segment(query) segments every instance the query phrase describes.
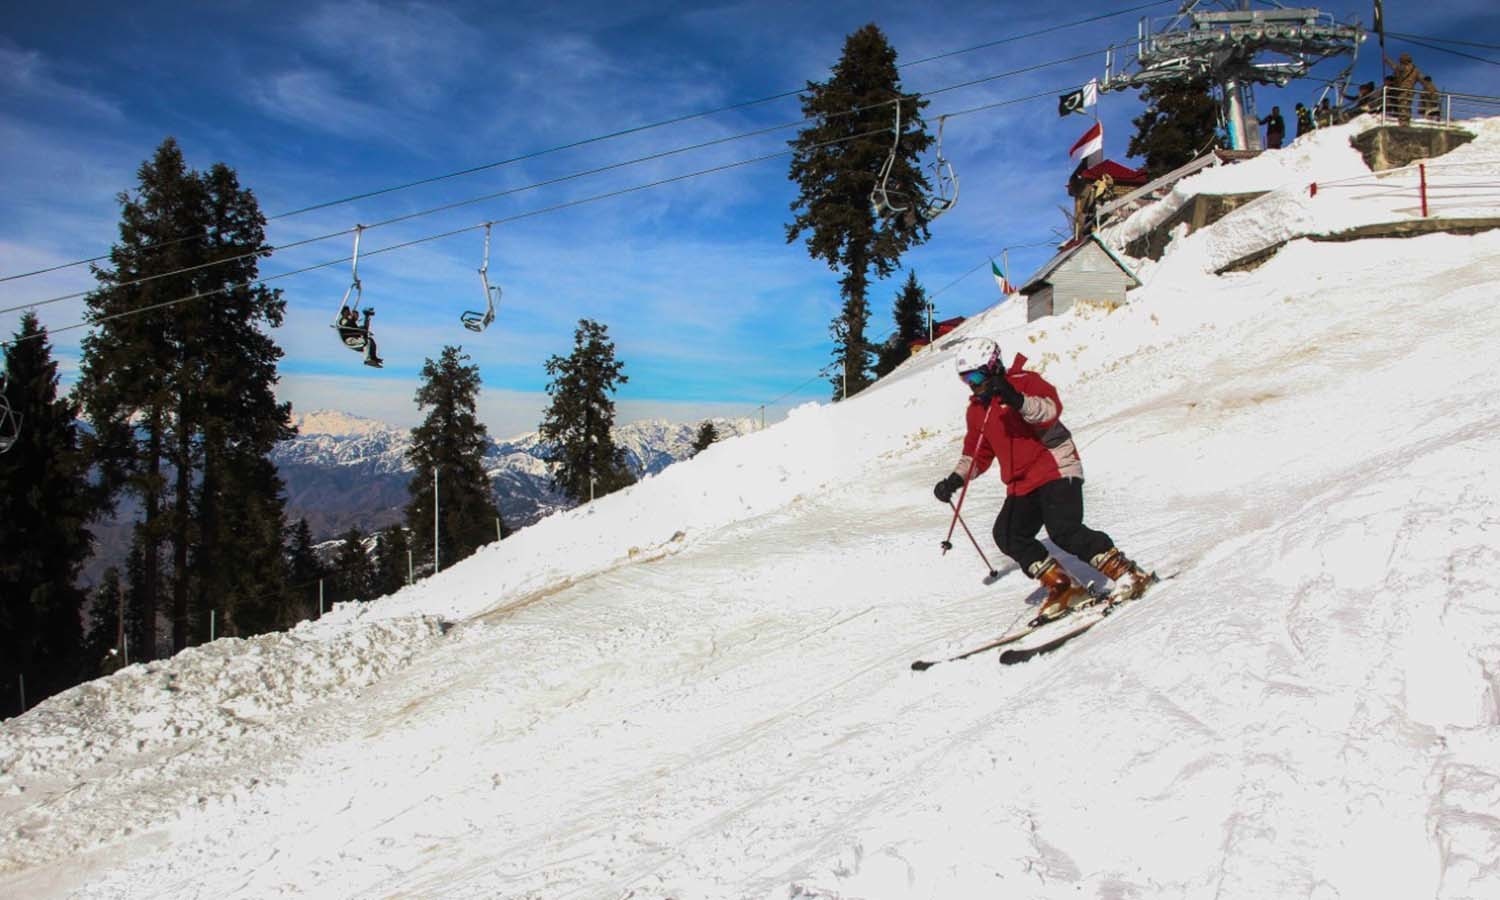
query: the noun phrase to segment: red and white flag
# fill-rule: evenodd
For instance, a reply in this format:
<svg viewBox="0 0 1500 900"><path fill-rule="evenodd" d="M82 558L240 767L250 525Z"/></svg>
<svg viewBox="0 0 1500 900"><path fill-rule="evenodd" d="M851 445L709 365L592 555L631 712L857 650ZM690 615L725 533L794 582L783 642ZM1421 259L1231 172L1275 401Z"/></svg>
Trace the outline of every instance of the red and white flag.
<svg viewBox="0 0 1500 900"><path fill-rule="evenodd" d="M1086 167L1095 164L1103 158L1103 136L1102 123L1097 121L1070 149L1069 154L1071 159L1085 164Z"/></svg>

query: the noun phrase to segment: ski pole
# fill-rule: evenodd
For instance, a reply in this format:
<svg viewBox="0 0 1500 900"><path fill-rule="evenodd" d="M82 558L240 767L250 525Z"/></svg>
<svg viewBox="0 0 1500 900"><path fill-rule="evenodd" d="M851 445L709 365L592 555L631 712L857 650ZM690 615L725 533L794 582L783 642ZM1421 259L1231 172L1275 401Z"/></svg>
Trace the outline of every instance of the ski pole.
<svg viewBox="0 0 1500 900"><path fill-rule="evenodd" d="M992 565L962 518L957 515L957 511L955 508L955 516L958 522L963 528L977 552L989 570L989 578L995 578L998 576L998 572Z"/></svg>
<svg viewBox="0 0 1500 900"><path fill-rule="evenodd" d="M970 479L974 473L975 457L971 455L962 488L959 497L958 504L954 506L954 516L950 523L950 527L946 537L941 543L944 555L952 548L951 539L955 528L959 520L959 512L966 496ZM985 429L992 407L987 405L979 433L979 437L973 453L977 454L979 445L985 438Z"/></svg>

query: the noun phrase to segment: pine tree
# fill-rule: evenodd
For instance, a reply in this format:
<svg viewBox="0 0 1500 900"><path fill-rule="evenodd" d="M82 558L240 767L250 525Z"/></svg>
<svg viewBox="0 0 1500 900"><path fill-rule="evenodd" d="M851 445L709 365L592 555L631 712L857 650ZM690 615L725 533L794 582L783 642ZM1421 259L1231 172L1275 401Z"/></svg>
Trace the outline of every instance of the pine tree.
<svg viewBox="0 0 1500 900"><path fill-rule="evenodd" d="M329 604L359 600L367 601L373 598L372 589L375 575L369 554L364 545L365 535L357 528L351 528L344 534L333 563L333 573L329 579L331 591L327 598Z"/></svg>
<svg viewBox="0 0 1500 900"><path fill-rule="evenodd" d="M262 626L256 630L291 627L300 621L314 619L319 607L319 582L325 578L328 571L316 554L308 522L304 516L291 529L287 537L285 574L285 586L277 603L258 611L262 618L254 624Z"/></svg>
<svg viewBox="0 0 1500 900"><path fill-rule="evenodd" d="M795 219L785 230L788 244L805 234L809 255L844 273L840 283L843 308L829 329L835 341L833 384L836 398L857 393L869 384L870 346L865 333L870 314L867 296L870 269L883 279L896 269L902 253L930 237L925 222L913 214L878 220L869 200L893 146L896 103L900 99L900 135L886 184L920 207L931 190L918 159L932 142L920 112L927 102L902 91L896 61L897 55L879 28L872 22L847 37L841 57L827 82L809 82L801 99L804 116L814 121L791 142L794 151L789 177L800 186L800 194L791 207Z"/></svg>
<svg viewBox="0 0 1500 900"><path fill-rule="evenodd" d="M383 529L377 536L375 549L373 595L382 596L394 593L408 584L410 544L406 530L398 524Z"/></svg>
<svg viewBox="0 0 1500 900"><path fill-rule="evenodd" d="M429 538L413 541L425 560L431 559L434 501L438 509L438 563L444 567L468 557L482 545L496 540L500 512L494 498L493 486L484 468L484 454L489 442L487 430L477 419L476 410L481 381L478 366L465 364L469 358L459 347L445 345L438 360L427 359L421 373L423 382L414 396L419 409L430 410L422 424L411 431L412 441L407 457L417 471L407 488L412 498L406 509L406 524L413 534ZM437 476L437 493L434 497L434 472Z"/></svg>
<svg viewBox="0 0 1500 900"><path fill-rule="evenodd" d="M11 691L24 676L26 700L32 704L76 684L83 675L80 621L87 597L77 585L78 572L92 550L92 536L86 525L101 511L100 497L91 485L75 422L79 407L71 400L57 397L59 377L49 341L34 312L25 313L13 341L4 346L5 396L22 424L16 441L0 458L0 552L0 681Z"/></svg>
<svg viewBox="0 0 1500 900"><path fill-rule="evenodd" d="M151 658L143 655L141 648L147 647L156 633L156 628L148 627L147 612L147 601L144 589L146 568L140 531L138 530L126 559L125 568L124 601L126 616L123 634L124 643L122 650L125 664L138 662Z"/></svg>
<svg viewBox="0 0 1500 900"><path fill-rule="evenodd" d="M1137 129L1128 146L1128 155L1145 159L1147 174L1154 179L1191 161L1212 148L1223 145L1218 129L1219 109L1210 81L1203 79L1185 82L1159 82L1142 89L1141 100L1148 105L1142 115L1132 120Z"/></svg>
<svg viewBox="0 0 1500 900"><path fill-rule="evenodd" d="M125 601L125 592L117 567L110 567L105 571L95 592L89 615L90 625L83 646L83 663L85 675L90 678L110 674L123 666L121 616Z"/></svg>
<svg viewBox="0 0 1500 900"><path fill-rule="evenodd" d="M700 426L692 446L694 456L699 453L720 439L719 432L711 421L705 420Z"/></svg>
<svg viewBox="0 0 1500 900"><path fill-rule="evenodd" d="M877 377L882 377L892 371L910 356L910 347L913 341L926 336L926 326L927 294L917 280L916 273L911 271L907 280L896 297L893 306L893 317L896 328L882 349L881 356L876 368Z"/></svg>
<svg viewBox="0 0 1500 900"><path fill-rule="evenodd" d="M97 460L112 489L122 486L141 497L144 517L137 530L143 568L139 585L150 635L141 658L155 657L155 624L169 587L172 646L177 650L206 633L206 596L222 611L229 631L249 633L236 608L279 586L282 486L267 456L273 445L292 434L289 405L275 403L273 391L281 350L259 329L280 326L285 306L278 292L255 284L260 259L270 255L257 202L223 163L202 174L188 168L177 142L168 138L139 170L136 196L121 194L120 241L111 249L109 269L94 269L101 287L87 298L94 328L86 339L78 393L97 435Z"/></svg>
<svg viewBox="0 0 1500 900"><path fill-rule="evenodd" d="M285 574L282 547L285 502L284 484L269 457L276 444L293 436L290 404L276 401L277 365L284 353L259 326L280 327L286 306L279 292L255 284L259 259L269 255L264 232L265 220L252 193L241 187L233 170L217 163L202 177L212 224L208 254L215 260L213 288L228 288L198 307L209 352L197 355L203 418L200 428L202 466L193 526L198 540L193 552L194 609L202 629L202 604L210 598L223 610L225 634L251 634L266 630L250 621L259 616L266 599L279 599ZM273 614L281 628L297 621L285 610L276 609ZM241 607L258 607L242 617Z"/></svg>
<svg viewBox="0 0 1500 900"><path fill-rule="evenodd" d="M623 452L615 446L612 435L615 410L611 394L629 379L623 373L624 364L615 359L615 344L608 339L607 326L587 319L578 321L573 352L567 357L551 356L544 368L552 379L545 389L552 399L539 430L545 445L542 458L552 465L552 485L578 502L616 491L634 482Z"/></svg>

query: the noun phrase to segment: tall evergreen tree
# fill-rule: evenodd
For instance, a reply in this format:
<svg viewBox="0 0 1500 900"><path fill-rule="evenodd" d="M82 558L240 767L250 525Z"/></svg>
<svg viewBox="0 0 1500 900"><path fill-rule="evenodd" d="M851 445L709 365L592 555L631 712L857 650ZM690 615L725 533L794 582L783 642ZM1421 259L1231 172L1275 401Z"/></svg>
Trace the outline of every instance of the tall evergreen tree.
<svg viewBox="0 0 1500 900"><path fill-rule="evenodd" d="M262 630L278 627L287 628L301 621L313 618L318 610L319 584L328 572L315 551L308 522L305 517L300 519L288 534L286 550L285 585L280 599L274 608L270 607L260 610Z"/></svg>
<svg viewBox="0 0 1500 900"><path fill-rule="evenodd" d="M1132 120L1138 131L1130 140L1127 151L1130 156L1144 158L1149 177L1155 178L1191 161L1208 150L1223 144L1218 128L1220 115L1211 84L1206 78L1183 82L1159 82L1143 88L1140 99L1148 105L1142 115Z"/></svg>
<svg viewBox="0 0 1500 900"><path fill-rule="evenodd" d="M357 528L350 528L344 535L332 565L333 572L329 580L332 588L328 598L329 604L357 600L369 601L373 596L372 591L375 573L369 554L364 545L365 535Z"/></svg>
<svg viewBox="0 0 1500 900"><path fill-rule="evenodd" d="M613 434L615 407L611 396L619 385L628 382L623 363L615 359L615 344L609 339L606 326L584 318L575 331L575 347L568 357L551 356L544 367L551 379L545 390L552 398L539 429L545 445L543 457L552 467L552 482L556 488L579 502L616 491L635 482L622 451L614 445Z"/></svg>
<svg viewBox="0 0 1500 900"><path fill-rule="evenodd" d="M383 596L396 592L408 583L410 542L406 531L399 523L380 530L376 541L372 592L374 596Z"/></svg>
<svg viewBox="0 0 1500 900"><path fill-rule="evenodd" d="M225 634L252 634L266 629L246 620L258 616L266 598L279 598L285 573L282 546L285 518L284 484L269 456L276 444L293 436L290 404L276 401L277 366L284 353L261 327L280 327L286 307L280 293L256 284L259 260L270 253L265 241L265 219L252 192L241 187L234 171L220 162L201 175L212 224L207 254L215 263L211 288L223 291L197 307L204 334L194 348L199 385L195 392L204 408L198 439L201 450L201 472L195 506L193 561L194 609L201 623L202 605L211 598L222 607ZM287 610L276 610L275 617L284 628L290 617ZM241 617L241 606L258 607Z"/></svg>
<svg viewBox="0 0 1500 900"><path fill-rule="evenodd" d="M712 421L705 420L700 426L692 446L694 456L719 440L719 433Z"/></svg>
<svg viewBox="0 0 1500 900"><path fill-rule="evenodd" d="M894 301L892 315L896 327L890 338L883 347L876 369L877 377L882 377L892 371L909 357L911 342L926 336L926 312L928 300L925 290L918 282L915 271L911 271L906 281Z"/></svg>
<svg viewBox="0 0 1500 900"><path fill-rule="evenodd" d="M142 654L142 648L149 647L157 631L147 619L148 605L144 588L146 568L140 530L138 528L130 550L126 557L124 590L125 618L122 653L125 663L139 662L151 658Z"/></svg>
<svg viewBox="0 0 1500 900"><path fill-rule="evenodd" d="M481 381L478 366L465 364L469 358L459 347L445 345L438 360L427 359L421 373L423 382L414 395L419 409L429 410L424 422L412 431L412 442L407 457L417 471L408 487L411 499L406 509L406 523L414 535L427 536L413 541L423 559L431 561L434 502L438 510L438 561L443 568L471 555L479 547L496 539L500 514L490 480L484 468L484 454L489 441L486 427L477 420L476 410ZM434 494L434 472L437 476L437 495Z"/></svg>
<svg viewBox="0 0 1500 900"><path fill-rule="evenodd" d="M150 637L141 658L155 657L157 611L170 599L171 643L178 650L206 630L204 597L213 597L231 633L242 632L237 607L279 584L282 487L267 457L274 443L292 435L289 405L275 403L273 391L280 351L260 327L279 327L285 310L279 292L255 284L260 259L269 255L257 200L222 163L203 174L189 169L177 143L169 137L139 170L136 195L121 194L120 241L112 248L109 268L95 268L100 287L87 298L94 328L86 339L78 394L98 436L98 462L111 481L141 496L141 590Z"/></svg>
<svg viewBox="0 0 1500 900"><path fill-rule="evenodd" d="M17 440L0 458L0 579L0 677L9 693L23 676L28 704L77 684L83 673L81 618L87 597L77 585L78 572L92 550L92 535L86 526L100 510L98 493L89 484L86 458L80 449L76 423L78 408L72 400L57 397L58 373L49 342L34 313L28 312L4 354L6 398L22 424Z"/></svg>
<svg viewBox="0 0 1500 900"><path fill-rule="evenodd" d="M94 594L89 616L90 624L83 645L83 664L85 676L91 678L112 673L124 664L121 621L125 598L125 591L117 568L111 566L104 573Z"/></svg>
<svg viewBox="0 0 1500 900"><path fill-rule="evenodd" d="M785 230L788 244L805 234L809 255L844 273L839 283L844 306L829 328L835 342L834 397L857 393L869 384L870 346L866 335L869 313L867 294L871 268L882 279L895 270L903 253L931 236L920 217L907 215L878 220L869 200L894 145L896 153L886 182L916 204L924 202L931 189L918 160L932 142L920 113L927 102L903 92L896 63L897 54L879 28L872 22L847 37L841 57L827 82L809 82L801 99L804 116L813 121L790 143L794 151L789 177L800 186L800 194L790 207L795 217ZM895 142L896 102L900 100L900 136Z"/></svg>

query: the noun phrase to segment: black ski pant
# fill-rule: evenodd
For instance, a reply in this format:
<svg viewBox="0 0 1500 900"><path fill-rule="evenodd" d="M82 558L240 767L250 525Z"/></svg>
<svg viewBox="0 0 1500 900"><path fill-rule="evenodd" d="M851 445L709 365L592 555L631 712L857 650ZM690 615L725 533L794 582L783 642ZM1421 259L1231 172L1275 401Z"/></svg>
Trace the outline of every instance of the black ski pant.
<svg viewBox="0 0 1500 900"><path fill-rule="evenodd" d="M994 524L993 537L1000 550L1017 563L1026 574L1035 577L1034 567L1050 556L1045 547L1036 537L1044 524L1050 538L1058 547L1087 563L1114 546L1112 539L1105 533L1091 529L1083 523L1082 478L1064 478L1049 482L1029 494L1008 496Z"/></svg>

